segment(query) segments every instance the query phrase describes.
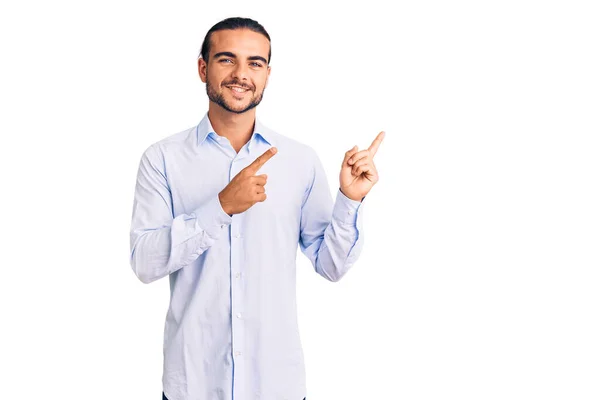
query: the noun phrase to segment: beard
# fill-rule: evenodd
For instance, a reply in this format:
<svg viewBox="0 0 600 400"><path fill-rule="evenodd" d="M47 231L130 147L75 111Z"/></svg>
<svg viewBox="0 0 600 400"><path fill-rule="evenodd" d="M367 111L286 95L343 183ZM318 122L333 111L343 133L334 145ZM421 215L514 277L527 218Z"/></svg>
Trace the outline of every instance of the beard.
<svg viewBox="0 0 600 400"><path fill-rule="evenodd" d="M217 92L211 83L207 75L206 90L209 100L217 104L226 110L233 113L241 114L259 105L262 100L264 89L260 94L252 96L251 100L246 107L236 108L232 105L227 103L222 93ZM224 87L227 85L236 85L248 88L248 86L240 83L236 81L230 82L223 85ZM249 91L253 91L250 88Z"/></svg>

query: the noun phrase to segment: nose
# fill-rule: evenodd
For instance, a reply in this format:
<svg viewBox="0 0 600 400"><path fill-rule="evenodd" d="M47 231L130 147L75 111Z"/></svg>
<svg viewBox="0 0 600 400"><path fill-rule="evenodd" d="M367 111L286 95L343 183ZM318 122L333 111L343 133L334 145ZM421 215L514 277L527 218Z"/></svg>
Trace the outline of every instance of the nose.
<svg viewBox="0 0 600 400"><path fill-rule="evenodd" d="M232 72L232 77L237 79L239 81L249 86L248 79L248 66L243 63L238 63L235 67Z"/></svg>

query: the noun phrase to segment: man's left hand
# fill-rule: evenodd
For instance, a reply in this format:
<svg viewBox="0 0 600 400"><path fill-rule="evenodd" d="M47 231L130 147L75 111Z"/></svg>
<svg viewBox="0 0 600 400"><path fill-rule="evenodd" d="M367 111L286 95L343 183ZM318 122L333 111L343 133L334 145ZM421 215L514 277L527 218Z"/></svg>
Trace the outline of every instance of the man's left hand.
<svg viewBox="0 0 600 400"><path fill-rule="evenodd" d="M345 196L356 201L361 201L379 179L378 174L373 159L386 133L382 131L377 136L367 150L358 151L357 146L346 152L342 165L340 175L340 189Z"/></svg>

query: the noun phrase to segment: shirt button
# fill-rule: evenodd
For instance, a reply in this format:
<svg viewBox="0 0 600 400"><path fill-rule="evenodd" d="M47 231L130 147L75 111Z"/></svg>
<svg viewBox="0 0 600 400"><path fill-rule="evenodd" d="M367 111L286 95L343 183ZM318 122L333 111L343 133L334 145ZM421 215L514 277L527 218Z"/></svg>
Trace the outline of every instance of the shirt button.
<svg viewBox="0 0 600 400"><path fill-rule="evenodd" d="M222 229L226 227L225 226L227 225L223 224L221 226Z"/></svg>
<svg viewBox="0 0 600 400"><path fill-rule="evenodd" d="M238 319L241 319L242 315L241 313L237 313L237 315L236 315Z"/></svg>
<svg viewBox="0 0 600 400"><path fill-rule="evenodd" d="M347 214L350 215L352 214L352 211L348 211Z"/></svg>
<svg viewBox="0 0 600 400"><path fill-rule="evenodd" d="M237 272L235 276L237 277L235 278L240 278L241 274L240 272Z"/></svg>
<svg viewBox="0 0 600 400"><path fill-rule="evenodd" d="M241 355L241 352L240 351L236 351L235 354L237 356Z"/></svg>
<svg viewBox="0 0 600 400"><path fill-rule="evenodd" d="M240 238L241 235L238 233L239 234L235 234L235 238Z"/></svg>

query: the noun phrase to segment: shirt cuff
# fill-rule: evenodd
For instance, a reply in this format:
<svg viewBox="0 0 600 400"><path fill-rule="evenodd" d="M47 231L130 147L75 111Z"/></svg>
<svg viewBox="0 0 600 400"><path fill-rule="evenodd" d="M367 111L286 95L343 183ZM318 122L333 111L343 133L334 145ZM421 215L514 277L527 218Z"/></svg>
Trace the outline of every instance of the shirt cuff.
<svg viewBox="0 0 600 400"><path fill-rule="evenodd" d="M355 223L357 214L363 201L366 196L360 201L353 200L344 195L340 188L338 190L333 210L333 217L337 220L343 223L347 224L351 224Z"/></svg>
<svg viewBox="0 0 600 400"><path fill-rule="evenodd" d="M223 209L217 194L209 199L206 203L194 210L194 214L196 217L196 228L205 231L211 238L216 238L220 232L229 226L232 222L232 216L228 215Z"/></svg>

